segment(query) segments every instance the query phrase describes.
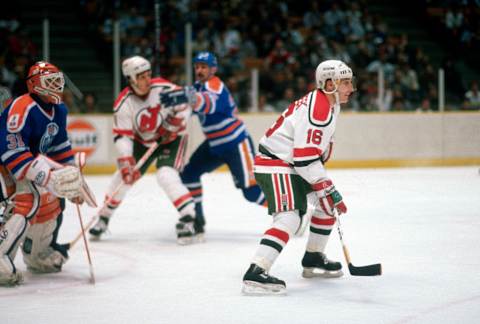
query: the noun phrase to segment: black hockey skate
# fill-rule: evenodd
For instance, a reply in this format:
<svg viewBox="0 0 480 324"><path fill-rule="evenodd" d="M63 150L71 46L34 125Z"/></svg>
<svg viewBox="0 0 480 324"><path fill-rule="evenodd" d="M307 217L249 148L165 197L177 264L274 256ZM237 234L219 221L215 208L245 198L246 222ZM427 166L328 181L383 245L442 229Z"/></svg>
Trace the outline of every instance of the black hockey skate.
<svg viewBox="0 0 480 324"><path fill-rule="evenodd" d="M180 218L178 223L176 224L177 242L180 245L188 245L193 243L194 239L195 232L194 225L194 219L191 215L187 215Z"/></svg>
<svg viewBox="0 0 480 324"><path fill-rule="evenodd" d="M104 216L100 216L97 222L89 231L90 235L90 239L94 241L99 240L102 234L104 234L108 229L109 218Z"/></svg>
<svg viewBox="0 0 480 324"><path fill-rule="evenodd" d="M324 253L318 252L306 252L302 260L302 265L304 269L301 275L305 278L323 277L324 278L334 278L343 276L342 267L341 263L329 260Z"/></svg>
<svg viewBox="0 0 480 324"><path fill-rule="evenodd" d="M270 275L262 268L255 264L251 264L249 268L243 277L243 281L244 285L242 289L242 293L249 295L253 295L284 294L286 291L286 285L284 281Z"/></svg>

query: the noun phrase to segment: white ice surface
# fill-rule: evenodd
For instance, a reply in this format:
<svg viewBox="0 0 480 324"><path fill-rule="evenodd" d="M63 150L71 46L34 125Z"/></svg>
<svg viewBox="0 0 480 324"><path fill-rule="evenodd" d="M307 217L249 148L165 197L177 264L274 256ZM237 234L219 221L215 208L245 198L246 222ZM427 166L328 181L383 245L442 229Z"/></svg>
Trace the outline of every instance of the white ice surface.
<svg viewBox="0 0 480 324"><path fill-rule="evenodd" d="M174 229L176 212L157 185L153 175L148 175L135 186L111 222L110 235L100 242L90 242L97 284L88 284L89 272L82 240L70 252L70 259L60 274L33 275L26 272L20 252L15 263L25 273L26 282L17 288L0 288L0 323L287 323L480 323L480 176L476 167L454 168L385 169L375 170L331 170L330 174L348 205L349 212L343 219L344 234L354 266L381 262L385 273L379 277L352 277L347 273L340 279L302 279L300 261L303 255L306 237L292 238L272 269L272 274L287 281L288 295L281 297L249 297L240 295L241 279L258 245L259 239L271 222L264 208L246 202L226 172L204 176L204 201L207 224L206 243L189 246L178 246L175 241ZM78 217L70 204L67 209L60 237L61 242L70 241L79 231ZM327 251L330 258L344 261L337 234L333 231ZM88 179L100 201L109 180L107 176L92 177ZM86 222L95 211L83 206L82 212Z"/></svg>

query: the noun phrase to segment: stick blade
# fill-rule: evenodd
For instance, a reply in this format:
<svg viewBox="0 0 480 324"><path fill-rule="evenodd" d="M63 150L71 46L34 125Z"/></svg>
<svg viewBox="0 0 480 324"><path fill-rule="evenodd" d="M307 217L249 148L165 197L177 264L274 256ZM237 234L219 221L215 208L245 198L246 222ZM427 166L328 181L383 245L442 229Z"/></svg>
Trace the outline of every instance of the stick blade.
<svg viewBox="0 0 480 324"><path fill-rule="evenodd" d="M349 271L352 276L377 276L382 274L382 269L381 264L374 264L365 266L361 266L357 267L350 263L348 265Z"/></svg>

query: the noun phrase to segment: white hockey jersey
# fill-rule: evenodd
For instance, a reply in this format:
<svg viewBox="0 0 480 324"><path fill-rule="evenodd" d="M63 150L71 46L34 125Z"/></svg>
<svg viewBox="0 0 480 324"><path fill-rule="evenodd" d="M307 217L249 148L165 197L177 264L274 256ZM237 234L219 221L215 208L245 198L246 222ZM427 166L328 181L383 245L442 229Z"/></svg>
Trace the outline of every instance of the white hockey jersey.
<svg viewBox="0 0 480 324"><path fill-rule="evenodd" d="M129 156L133 154L133 140L148 146L159 139L158 129L168 114L162 111L160 100L160 93L164 91L169 91L180 87L162 78L153 78L151 81L151 88L149 94L144 97L140 97L134 94L130 87L126 87L119 95L114 104L114 116L113 131L115 143L120 156ZM190 107L176 114L177 117L183 117L186 123L191 114ZM186 133L186 129L177 134L182 135Z"/></svg>
<svg viewBox="0 0 480 324"><path fill-rule="evenodd" d="M327 178L324 162L330 152L337 120L340 110L339 103L331 106L326 95L321 90L314 90L290 105L261 139L259 143L259 153L256 157L254 171L258 173L281 173L298 174L310 184L315 184Z"/></svg>

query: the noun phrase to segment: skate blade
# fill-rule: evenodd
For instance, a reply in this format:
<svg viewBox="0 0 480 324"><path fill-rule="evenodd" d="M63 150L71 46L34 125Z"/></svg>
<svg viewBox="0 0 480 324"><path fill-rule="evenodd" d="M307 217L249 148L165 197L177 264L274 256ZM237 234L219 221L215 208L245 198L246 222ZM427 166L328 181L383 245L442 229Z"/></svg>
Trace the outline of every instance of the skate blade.
<svg viewBox="0 0 480 324"><path fill-rule="evenodd" d="M316 268L304 268L304 269L302 273L302 277L307 278L336 278L340 277L344 275L342 270L334 271L328 271Z"/></svg>
<svg viewBox="0 0 480 324"><path fill-rule="evenodd" d="M181 238L177 238L177 244L182 246L189 245L193 244L194 243L193 238L194 237L183 237Z"/></svg>
<svg viewBox="0 0 480 324"><path fill-rule="evenodd" d="M283 285L267 284L263 284L255 282L249 281L244 281L244 284L242 288L242 294L248 296L260 296L277 295L281 296L286 295L286 289Z"/></svg>
<svg viewBox="0 0 480 324"><path fill-rule="evenodd" d="M97 242L101 240L101 234L99 235L94 235L90 234L89 239L89 241L93 242Z"/></svg>
<svg viewBox="0 0 480 324"><path fill-rule="evenodd" d="M201 233L197 234L193 237L195 237L195 241L198 243L203 243L205 242L205 238L204 233Z"/></svg>

